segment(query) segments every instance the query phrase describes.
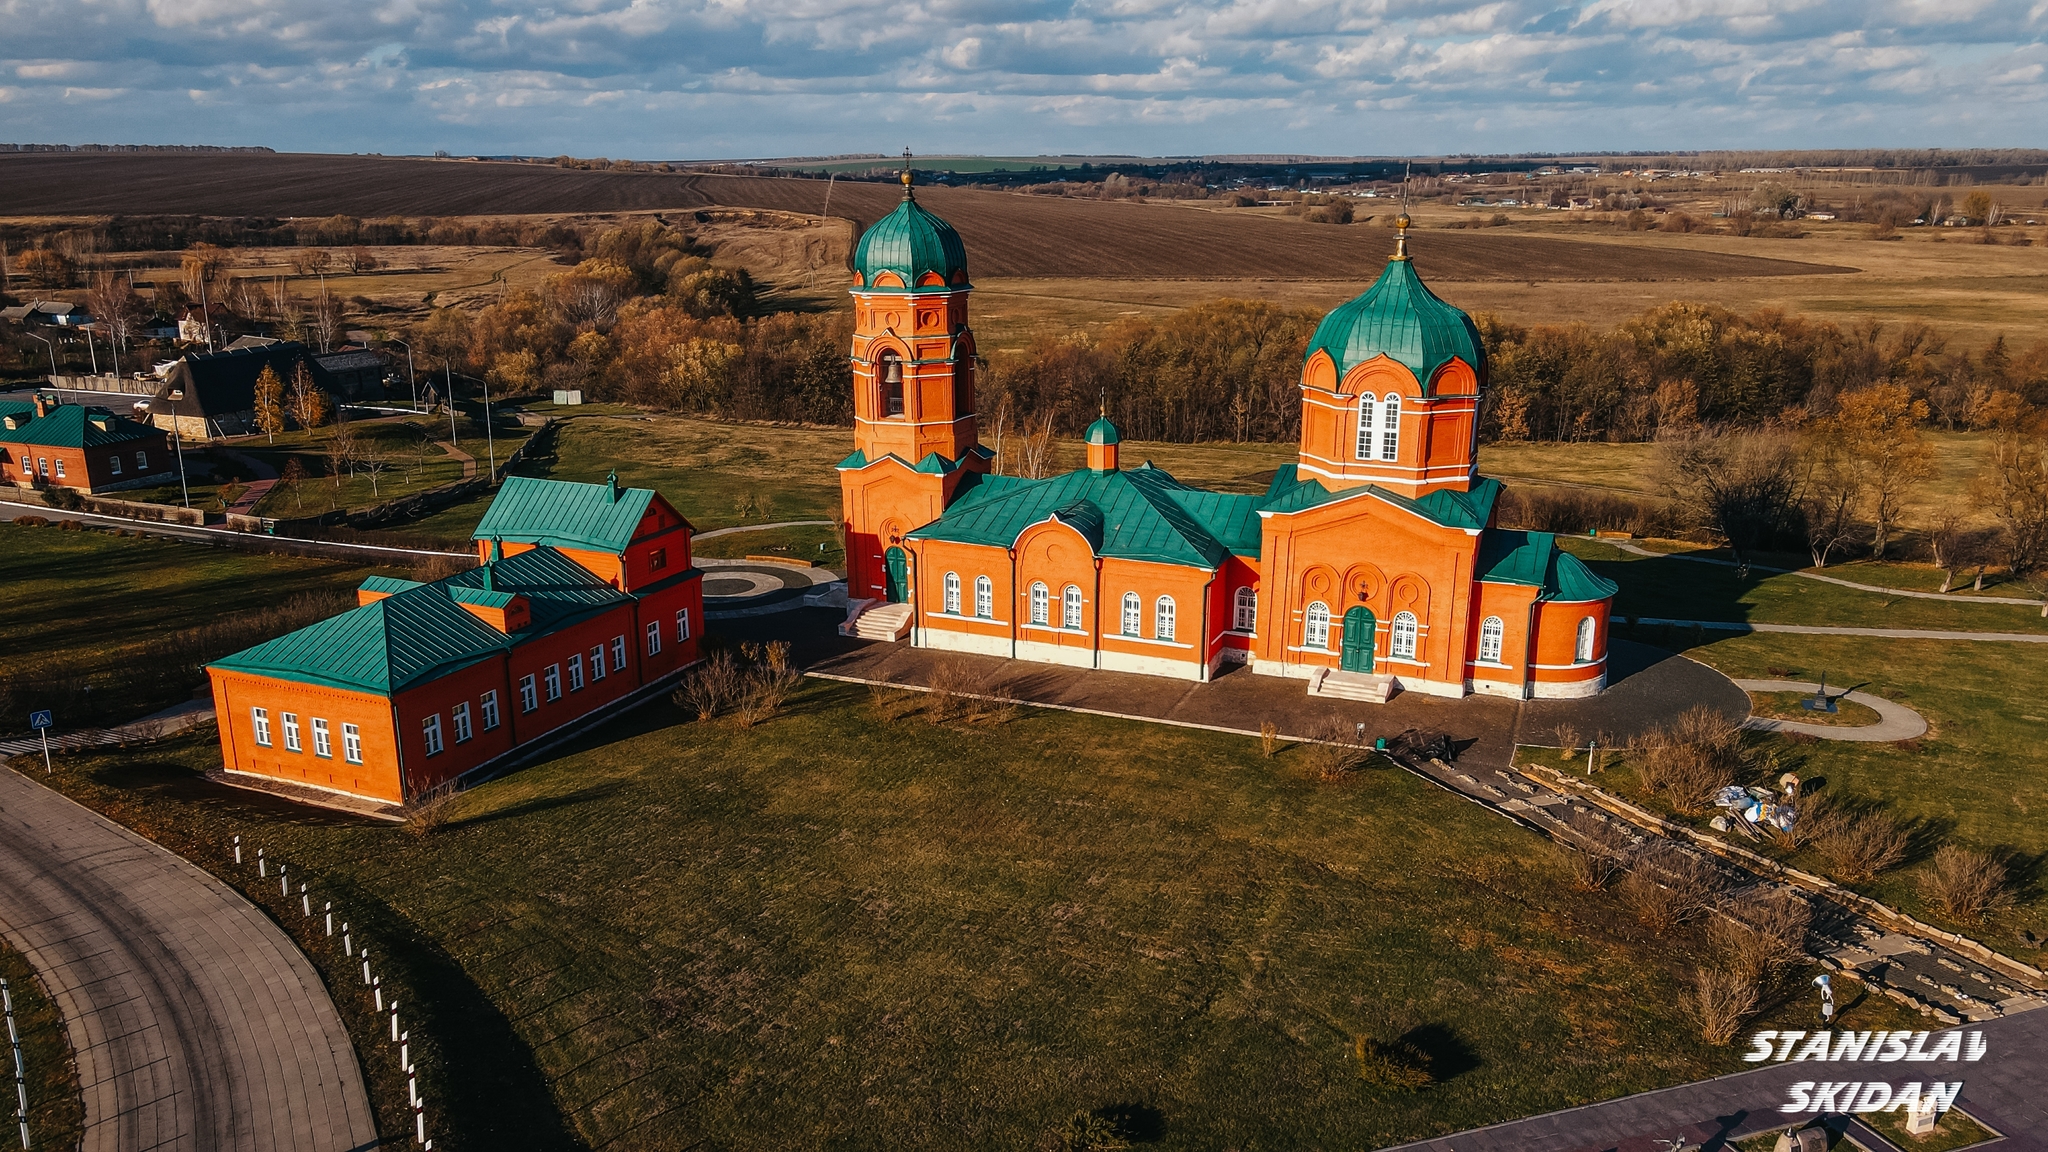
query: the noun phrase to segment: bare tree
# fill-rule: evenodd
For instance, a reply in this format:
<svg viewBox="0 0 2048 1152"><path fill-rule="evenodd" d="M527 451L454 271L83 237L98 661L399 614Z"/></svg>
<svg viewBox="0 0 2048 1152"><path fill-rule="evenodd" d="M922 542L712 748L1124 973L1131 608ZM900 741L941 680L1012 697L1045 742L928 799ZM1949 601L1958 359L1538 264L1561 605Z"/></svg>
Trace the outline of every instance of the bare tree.
<svg viewBox="0 0 2048 1152"><path fill-rule="evenodd" d="M1053 435L1054 419L1052 413L1046 413L1028 422L1019 443L1020 471L1026 479L1042 479L1049 473L1055 444Z"/></svg>
<svg viewBox="0 0 2048 1152"><path fill-rule="evenodd" d="M1798 517L1800 489L1797 459L1791 437L1779 432L1731 433L1704 431L1694 436L1666 441L1659 445L1658 473L1661 484L1689 518L1723 535L1737 559L1779 536L1787 534Z"/></svg>
<svg viewBox="0 0 2048 1152"><path fill-rule="evenodd" d="M328 422L333 413L333 407L327 395L314 381L305 364L301 362L294 369L287 402L292 415L303 428L310 430Z"/></svg>
<svg viewBox="0 0 2048 1152"><path fill-rule="evenodd" d="M1833 421L1816 421L1801 438L1799 459L1808 544L1814 567L1825 568L1834 550L1847 544L1856 529L1855 513L1863 498L1865 486L1861 472L1851 458Z"/></svg>
<svg viewBox="0 0 2048 1152"><path fill-rule="evenodd" d="M323 276L320 281L320 289L312 310L312 325L318 341L320 351L324 353L330 351L344 324L344 319L339 300L330 293Z"/></svg>
<svg viewBox="0 0 2048 1152"><path fill-rule="evenodd" d="M1872 557L1883 560L1890 537L1914 491L1933 473L1933 455L1918 426L1928 415L1927 402L1913 399L1904 384L1878 384L1839 396L1837 414L1830 420L1841 440L1846 459L1857 468L1870 498L1869 509L1874 529Z"/></svg>
<svg viewBox="0 0 2048 1152"><path fill-rule="evenodd" d="M2048 440L2016 430L2001 432L1993 438L1990 464L1974 483L1975 503L1999 522L1999 546L2007 566L2016 577L2033 571L2048 554Z"/></svg>

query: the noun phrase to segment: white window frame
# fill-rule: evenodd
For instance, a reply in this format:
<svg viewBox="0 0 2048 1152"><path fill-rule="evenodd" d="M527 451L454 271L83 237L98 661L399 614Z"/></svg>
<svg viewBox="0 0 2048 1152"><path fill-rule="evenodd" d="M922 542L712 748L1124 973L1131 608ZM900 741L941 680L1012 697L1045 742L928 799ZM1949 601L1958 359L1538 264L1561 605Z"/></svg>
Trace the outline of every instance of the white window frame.
<svg viewBox="0 0 2048 1152"><path fill-rule="evenodd" d="M548 665L544 671L543 680L545 691L545 698L547 702L559 701L562 697L561 676L560 663Z"/></svg>
<svg viewBox="0 0 2048 1152"><path fill-rule="evenodd" d="M1160 596L1155 600L1154 611L1154 639L1162 641L1173 641L1175 637L1177 608L1174 599L1169 596Z"/></svg>
<svg viewBox="0 0 2048 1152"><path fill-rule="evenodd" d="M1062 590L1062 627L1071 630L1082 630L1084 626L1084 597L1078 586L1070 584Z"/></svg>
<svg viewBox="0 0 2048 1152"><path fill-rule="evenodd" d="M1361 395L1358 416L1355 457L1360 460L1370 460L1374 458L1374 437L1377 406L1376 398L1369 393Z"/></svg>
<svg viewBox="0 0 2048 1152"><path fill-rule="evenodd" d="M422 729L426 755L433 756L440 754L444 749L440 714L436 713L425 717Z"/></svg>
<svg viewBox="0 0 2048 1152"><path fill-rule="evenodd" d="M1330 609L1324 601L1314 601L1307 605L1304 614L1303 646L1307 649L1328 651L1330 639Z"/></svg>
<svg viewBox="0 0 2048 1152"><path fill-rule="evenodd" d="M137 470L142 472L146 472L148 467L146 451L138 450L135 455Z"/></svg>
<svg viewBox="0 0 2048 1152"><path fill-rule="evenodd" d="M501 723L497 690L493 689L483 692L479 700L481 726L484 731L495 730Z"/></svg>
<svg viewBox="0 0 2048 1152"><path fill-rule="evenodd" d="M1237 589L1234 595L1234 630L1247 633L1255 633L1257 620L1257 599L1255 590L1249 586L1242 586Z"/></svg>
<svg viewBox="0 0 2048 1152"><path fill-rule="evenodd" d="M1029 592L1029 618L1032 625L1044 626L1050 624L1049 606L1050 598L1048 586L1041 581L1032 583Z"/></svg>
<svg viewBox="0 0 2048 1152"><path fill-rule="evenodd" d="M343 722L342 730L344 760L348 763L359 765L363 763L360 727L356 724Z"/></svg>
<svg viewBox="0 0 2048 1152"><path fill-rule="evenodd" d="M592 647L590 654L591 678L593 682L605 679L608 675L608 662L605 644L601 643Z"/></svg>
<svg viewBox="0 0 2048 1152"><path fill-rule="evenodd" d="M614 671L623 673L627 660L626 638L622 635L616 635L611 644L612 667Z"/></svg>
<svg viewBox="0 0 2048 1152"><path fill-rule="evenodd" d="M286 750L296 753L304 752L298 714L284 711L280 716Z"/></svg>
<svg viewBox="0 0 2048 1152"><path fill-rule="evenodd" d="M324 718L311 718L310 724L314 743L314 755L323 758L332 758L332 743L331 732L328 721Z"/></svg>
<svg viewBox="0 0 2048 1152"><path fill-rule="evenodd" d="M469 702L463 701L454 705L451 714L454 738L456 743L463 743L472 739L473 735Z"/></svg>
<svg viewBox="0 0 2048 1152"><path fill-rule="evenodd" d="M688 608L676 611L677 639L678 643L686 642L690 637L690 617Z"/></svg>
<svg viewBox="0 0 2048 1152"><path fill-rule="evenodd" d="M536 711L540 707L534 674L526 674L519 682L522 712L529 713Z"/></svg>
<svg viewBox="0 0 2048 1152"><path fill-rule="evenodd" d="M662 631L659 621L652 621L647 624L645 629L646 649L646 655L651 657L659 654L662 647Z"/></svg>
<svg viewBox="0 0 2048 1152"><path fill-rule="evenodd" d="M115 453L109 456L109 461L111 469L111 475L115 476L119 476L123 474L123 466L119 453Z"/></svg>
<svg viewBox="0 0 2048 1152"><path fill-rule="evenodd" d="M1396 393L1388 393L1381 410L1380 429L1381 459L1385 461L1394 461L1398 459L1399 439L1399 423L1401 411L1401 396Z"/></svg>
<svg viewBox="0 0 2048 1152"><path fill-rule="evenodd" d="M1480 631L1478 659L1481 663L1501 664L1504 641L1504 622L1499 616L1489 616L1483 620Z"/></svg>
<svg viewBox="0 0 2048 1152"><path fill-rule="evenodd" d="M568 661L569 690L573 692L582 690L585 685L585 674L581 652L571 655Z"/></svg>
<svg viewBox="0 0 2048 1152"><path fill-rule="evenodd" d="M1122 597L1120 603L1120 635L1128 637L1137 637L1141 636L1143 610L1142 597L1134 591L1127 591Z"/></svg>
<svg viewBox="0 0 2048 1152"><path fill-rule="evenodd" d="M992 581L987 575L979 575L975 582L975 617L983 619L993 619L993 588Z"/></svg>
<svg viewBox="0 0 2048 1152"><path fill-rule="evenodd" d="M55 459L55 479L66 479L65 460L61 456Z"/></svg>
<svg viewBox="0 0 2048 1152"><path fill-rule="evenodd" d="M1395 659L1414 660L1419 647L1419 622L1412 612L1403 611L1395 615L1391 624L1390 641L1390 656Z"/></svg>
<svg viewBox="0 0 2048 1152"><path fill-rule="evenodd" d="M268 709L263 707L251 707L252 730L255 742L258 746L266 748L272 747L272 735Z"/></svg>
<svg viewBox="0 0 2048 1152"><path fill-rule="evenodd" d="M945 572L942 581L942 613L959 616L961 604L961 583L958 574L954 572Z"/></svg>
<svg viewBox="0 0 2048 1152"><path fill-rule="evenodd" d="M1594 661L1593 651L1596 638L1597 626L1593 616L1584 616L1578 626L1575 642L1575 661L1581 664L1590 663Z"/></svg>

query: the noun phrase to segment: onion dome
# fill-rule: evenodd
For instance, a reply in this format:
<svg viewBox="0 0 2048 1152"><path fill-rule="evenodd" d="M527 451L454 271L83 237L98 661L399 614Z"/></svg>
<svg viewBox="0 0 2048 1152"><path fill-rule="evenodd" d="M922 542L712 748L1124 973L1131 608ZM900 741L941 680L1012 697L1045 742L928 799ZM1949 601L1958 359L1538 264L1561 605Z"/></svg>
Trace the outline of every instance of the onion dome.
<svg viewBox="0 0 2048 1152"><path fill-rule="evenodd" d="M863 286L870 290L905 291L916 288L931 274L949 288L968 287L965 245L951 225L916 202L909 169L903 175L904 195L898 207L863 233L856 250L853 264ZM873 289L878 275L894 271L905 287Z"/></svg>
<svg viewBox="0 0 2048 1152"><path fill-rule="evenodd" d="M1117 427L1104 415L1090 425L1085 432L1085 442L1091 445L1114 445L1120 443L1120 436Z"/></svg>
<svg viewBox="0 0 2048 1152"><path fill-rule="evenodd" d="M1486 377L1483 343L1475 325L1465 312L1437 298L1419 279L1407 254L1404 214L1396 252L1379 278L1366 292L1331 311L1323 318L1308 344L1307 355L1326 350L1334 362L1339 380L1355 366L1384 354L1408 368L1428 393L1433 391L1434 375L1454 358L1464 360L1474 371L1483 387Z"/></svg>

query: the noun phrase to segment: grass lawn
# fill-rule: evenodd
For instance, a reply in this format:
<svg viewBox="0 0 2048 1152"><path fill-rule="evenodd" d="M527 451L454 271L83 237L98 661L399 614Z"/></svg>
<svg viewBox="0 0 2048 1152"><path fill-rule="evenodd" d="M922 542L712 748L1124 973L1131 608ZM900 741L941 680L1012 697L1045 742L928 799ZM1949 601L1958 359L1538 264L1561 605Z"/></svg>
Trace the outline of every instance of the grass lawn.
<svg viewBox="0 0 2048 1152"><path fill-rule="evenodd" d="M83 1136L84 1108L73 1055L61 1015L25 958L0 937L0 978L4 978L12 1002L26 1078L29 1147L47 1152L70 1152L78 1147ZM19 1137L16 1115L17 1098L14 1092L5 1092L0 1114L6 1117L4 1141L10 1145ZM6 1050L0 1050L0 1084L14 1080L13 1056Z"/></svg>
<svg viewBox="0 0 2048 1152"><path fill-rule="evenodd" d="M2048 621L2032 606L1963 603L1888 596L1792 575L1751 571L1744 577L1733 567L1670 556L1645 557L1622 551L1611 543L1579 537L1560 537L1560 545L1621 586L1613 608L1616 615L1745 622L1768 622L1807 625L2010 632L2048 632Z"/></svg>
<svg viewBox="0 0 2048 1152"><path fill-rule="evenodd" d="M751 730L687 719L665 701L640 710L548 761L462 795L439 833L308 819L207 795L190 774L218 754L204 739L65 761L59 786L219 871L236 832L343 905L385 958L387 991L415 1005L424 1094L443 1103L445 1147L1029 1148L1090 1109L1136 1116L1162 1149L1370 1147L1740 1069L1737 1049L1704 1047L1674 1004L1702 942L1641 929L1612 896L1572 892L1560 848L1404 773L1378 768L1338 785L1311 783L1288 751L1264 760L1256 740L1029 709L999 727L935 725L905 711L916 699L811 681L780 717ZM1406 1038L1431 1054L1440 1082L1417 1092L1364 1082L1350 1054L1359 1037ZM1889 1000L1852 1001L1844 1027L1911 1026ZM1761 1026L1804 1026L1804 999L1773 1004ZM537 1115L550 1102L574 1139Z"/></svg>
<svg viewBox="0 0 2048 1152"><path fill-rule="evenodd" d="M1905 744L1867 744L1759 736L1808 782L1879 802L1915 830L1915 851L1903 865L1857 888L1924 919L1963 931L2039 966L2048 958L2028 945L2022 932L2048 938L2048 893L2041 870L2048 861L2048 661L2030 645L1750 633L1691 648L1686 654L1735 677L1817 680L1824 672L1830 685L1853 686L1914 708L1929 720L1928 736ZM1921 898L1917 882L1938 842L1946 840L2005 854L2020 882L2019 905L1982 924L1955 924ZM1607 777L1628 792L1632 778L1624 763ZM1827 863L1802 852L1795 861L1825 875Z"/></svg>
<svg viewBox="0 0 2048 1152"><path fill-rule="evenodd" d="M1807 709L1803 704L1813 696L1807 692L1753 692L1749 693L1753 715L1764 717L1842 727L1861 727L1879 723L1881 718L1875 709L1848 699L1837 700L1835 713Z"/></svg>
<svg viewBox="0 0 2048 1152"><path fill-rule="evenodd" d="M697 557L742 558L749 555L779 556L808 561L817 566L843 571L844 554L836 528L829 526L801 526L740 532L695 542L692 550Z"/></svg>
<svg viewBox="0 0 2048 1152"><path fill-rule="evenodd" d="M0 634L7 635L10 656L0 674L0 697L6 697L0 732L19 732L30 700L58 708L58 721L64 728L126 720L187 699L204 676L186 682L162 677L153 644L234 614L247 616L308 595L352 601L352 591L371 570L351 564L248 553L160 539L121 538L108 533L20 527L0 522Z"/></svg>

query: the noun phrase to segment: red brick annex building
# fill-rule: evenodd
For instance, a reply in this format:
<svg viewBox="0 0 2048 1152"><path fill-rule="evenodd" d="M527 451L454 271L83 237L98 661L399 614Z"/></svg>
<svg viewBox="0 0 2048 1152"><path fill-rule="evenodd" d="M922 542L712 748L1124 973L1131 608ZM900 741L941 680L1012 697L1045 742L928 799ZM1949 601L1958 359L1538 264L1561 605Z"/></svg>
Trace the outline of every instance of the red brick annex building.
<svg viewBox="0 0 2048 1152"><path fill-rule="evenodd" d="M847 630L866 636L909 635L914 645L1206 681L1227 661L1247 661L1255 672L1307 679L1310 691L1380 701L1397 688L1448 696L1572 697L1598 693L1606 684L1607 617L1616 588L1557 547L1551 534L1505 530L1493 524L1500 483L1476 472L1477 410L1487 373L1483 347L1471 319L1424 287L1406 251L1405 218L1394 256L1368 291L1328 313L1312 337L1301 374L1302 436L1297 462L1282 468L1262 496L1194 489L1148 463L1123 467L1117 430L1105 416L1087 431L1087 467L1042 480L989 474L992 454L978 442L966 251L955 229L916 203L907 179L902 204L862 235L855 257L854 453L839 465L852 611Z"/></svg>
<svg viewBox="0 0 2048 1152"><path fill-rule="evenodd" d="M160 483L174 478L174 460L165 432L102 407L61 403L54 395L38 394L30 401L0 400L0 481L29 489L68 489L89 495Z"/></svg>
<svg viewBox="0 0 2048 1152"><path fill-rule="evenodd" d="M667 682L698 659L702 621L702 573L692 565L692 526L660 495L650 490L509 477L475 532L481 566L432 583L373 576L359 588L357 608L212 663L209 669L226 770L393 803L405 803Z"/></svg>

